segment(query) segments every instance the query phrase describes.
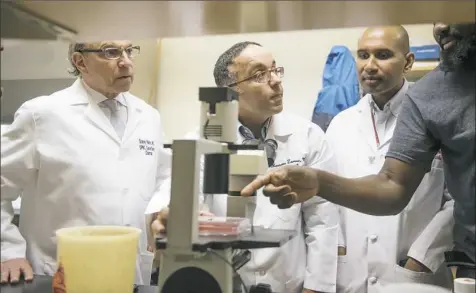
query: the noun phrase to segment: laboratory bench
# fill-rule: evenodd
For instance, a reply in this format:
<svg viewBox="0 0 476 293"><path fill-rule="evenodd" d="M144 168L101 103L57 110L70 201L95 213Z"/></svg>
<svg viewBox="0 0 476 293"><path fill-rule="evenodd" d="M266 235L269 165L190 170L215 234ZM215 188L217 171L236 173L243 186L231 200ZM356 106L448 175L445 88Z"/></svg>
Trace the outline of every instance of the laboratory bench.
<svg viewBox="0 0 476 293"><path fill-rule="evenodd" d="M2 293L52 293L52 277L48 276L36 275L32 282L15 284L16 285L0 285L0 291ZM133 288L131 288L131 293L157 293L159 289L155 286L139 286L135 292Z"/></svg>

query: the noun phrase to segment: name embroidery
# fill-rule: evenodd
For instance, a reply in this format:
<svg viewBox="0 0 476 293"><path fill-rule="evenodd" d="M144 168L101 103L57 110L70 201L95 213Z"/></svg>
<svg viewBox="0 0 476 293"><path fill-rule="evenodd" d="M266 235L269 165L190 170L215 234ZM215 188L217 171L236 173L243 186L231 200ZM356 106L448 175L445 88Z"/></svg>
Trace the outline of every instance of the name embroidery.
<svg viewBox="0 0 476 293"><path fill-rule="evenodd" d="M305 159L304 157L300 159L293 159L295 160L289 159L288 158L285 162L278 164L272 164L274 165L270 167L278 167L286 165L294 165L298 166L303 164Z"/></svg>
<svg viewBox="0 0 476 293"><path fill-rule="evenodd" d="M155 150L155 146L154 141L139 139L139 150L144 152L146 156L151 156L154 154Z"/></svg>

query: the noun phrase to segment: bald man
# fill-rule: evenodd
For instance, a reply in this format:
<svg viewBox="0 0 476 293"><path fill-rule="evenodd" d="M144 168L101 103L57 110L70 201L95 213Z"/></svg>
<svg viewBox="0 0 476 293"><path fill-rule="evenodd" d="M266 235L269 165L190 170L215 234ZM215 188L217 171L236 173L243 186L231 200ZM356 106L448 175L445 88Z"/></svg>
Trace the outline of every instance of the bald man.
<svg viewBox="0 0 476 293"><path fill-rule="evenodd" d="M321 170L296 166L285 166L278 168L255 180L242 190L242 196L250 196L256 190L264 186L263 194L270 198L271 202L281 208L287 208L296 203L301 203L317 195L330 201L369 215L394 215L401 212L407 205L426 174L432 171L432 164L437 153L441 150L448 189L454 200L454 225L453 234L454 254L448 259L458 265L456 277L476 278L476 244L475 147L476 129L475 125L476 67L476 22L455 24L435 23L433 33L436 40L440 47L440 65L422 78L409 89L402 104L395 130L384 164L378 174L352 179L344 178Z"/></svg>
<svg viewBox="0 0 476 293"><path fill-rule="evenodd" d="M337 293L375 293L382 292L382 287L395 282L417 282L433 284L452 289L451 271L444 265L444 252L452 248L453 202L451 198L444 196L444 174L440 157L434 159L432 168L415 192L411 201L403 211L395 216L383 217L366 215L340 206L340 219L341 235L339 243L339 252ZM326 134L331 147L335 153L338 169L337 175L349 178L356 178L378 173L383 165L405 94L411 84L405 80L404 74L411 70L415 58L409 47L409 38L405 29L399 25L390 27L373 27L366 30L359 40L356 62L361 86L367 94L354 106L338 114L332 121Z"/></svg>

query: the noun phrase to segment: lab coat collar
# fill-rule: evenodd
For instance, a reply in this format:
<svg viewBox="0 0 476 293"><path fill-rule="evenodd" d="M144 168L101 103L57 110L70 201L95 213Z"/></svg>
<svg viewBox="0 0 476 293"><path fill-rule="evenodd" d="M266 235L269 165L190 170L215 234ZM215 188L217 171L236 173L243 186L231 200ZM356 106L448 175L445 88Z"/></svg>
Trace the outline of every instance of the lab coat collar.
<svg viewBox="0 0 476 293"><path fill-rule="evenodd" d="M98 104L107 99L105 96L94 90L87 85L81 78L77 78L76 80L70 88L77 94L70 96L71 104L86 104L91 103ZM118 102L127 107L128 103L126 97L129 93L127 92L120 94L115 98Z"/></svg>
<svg viewBox="0 0 476 293"><path fill-rule="evenodd" d="M272 117L270 118L268 118L263 124L260 131L261 132L261 136L259 137L254 137L250 130L238 120L237 129L238 134L240 138L245 140L249 139L248 135L244 135L241 130L244 128L249 132L249 136L253 136L253 138L260 140L265 139L266 139L269 128L270 122Z"/></svg>
<svg viewBox="0 0 476 293"><path fill-rule="evenodd" d="M370 94L363 96L356 106L356 108L360 115L359 127L358 127L360 131L370 147L376 152L378 148L376 142L375 134L373 128L373 123L371 117L372 113L370 108L374 106L374 102ZM402 102L405 96L405 94L411 84L405 80L404 85L385 106L389 108L393 115L397 116L400 110ZM383 147L388 142L392 135L381 139L380 143L380 147Z"/></svg>
<svg viewBox="0 0 476 293"><path fill-rule="evenodd" d="M392 114L396 117L398 117L402 102L409 87L410 83L405 79L403 85L397 93L385 104L384 109L385 110L380 110L374 101L371 95L369 94L366 95L368 102L373 109L377 112L386 111L388 108Z"/></svg>
<svg viewBox="0 0 476 293"><path fill-rule="evenodd" d="M98 103L99 103L107 98L93 90L86 89L88 88L79 77L68 90L70 91L69 97L71 105L87 105L85 112L86 116L98 127L110 136L120 145L121 141L114 130L110 122L99 107ZM127 92L118 95L122 98L118 101L124 105L127 105L128 119L122 141L126 141L128 139L140 122L143 108L139 101L132 96Z"/></svg>
<svg viewBox="0 0 476 293"><path fill-rule="evenodd" d="M88 86L86 82L83 81L85 80L81 80L81 84L85 89L91 101L97 104L99 104L108 99L107 97ZM127 103L123 93L119 93L114 99L115 99L122 105L126 107L127 107Z"/></svg>
<svg viewBox="0 0 476 293"><path fill-rule="evenodd" d="M412 83L405 80L405 81L402 87L392 98L384 107L385 108L389 107L392 113L397 116L400 110L402 102L408 89ZM366 111L370 109L374 105L380 111L373 100L370 94L367 94L361 98L357 104L357 110L361 113Z"/></svg>
<svg viewBox="0 0 476 293"><path fill-rule="evenodd" d="M271 133L271 135L283 137L292 135L293 131L292 124L292 122L289 118L287 122L286 119L286 113L282 112L279 113L272 116L272 118L268 132L268 137Z"/></svg>
<svg viewBox="0 0 476 293"><path fill-rule="evenodd" d="M283 137L291 135L293 131L289 121L288 120L287 124L285 120L286 114L282 112L274 115L267 120L263 126L267 128L266 131L266 135L265 139L269 138L272 136ZM239 131L239 128L244 125L238 120L237 131L238 137L243 141L243 138Z"/></svg>

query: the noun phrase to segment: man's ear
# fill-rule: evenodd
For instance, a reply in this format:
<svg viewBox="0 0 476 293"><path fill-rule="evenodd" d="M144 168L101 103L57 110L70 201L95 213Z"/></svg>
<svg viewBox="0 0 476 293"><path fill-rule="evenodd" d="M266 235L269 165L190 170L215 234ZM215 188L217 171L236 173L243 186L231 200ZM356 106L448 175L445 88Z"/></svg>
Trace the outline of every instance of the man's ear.
<svg viewBox="0 0 476 293"><path fill-rule="evenodd" d="M239 76L236 70L235 64L233 64L228 67L228 80L232 82L231 83L237 82L239 80ZM242 93L241 84L240 84L230 87L239 94L241 94Z"/></svg>
<svg viewBox="0 0 476 293"><path fill-rule="evenodd" d="M404 69L404 73L410 72L415 61L415 57L414 53L410 52L408 53L407 53L405 57L406 61Z"/></svg>
<svg viewBox="0 0 476 293"><path fill-rule="evenodd" d="M76 52L72 54L71 58L72 62L75 66L81 73L86 72L87 72L87 68L85 64L85 59L86 57L82 54L78 52Z"/></svg>

